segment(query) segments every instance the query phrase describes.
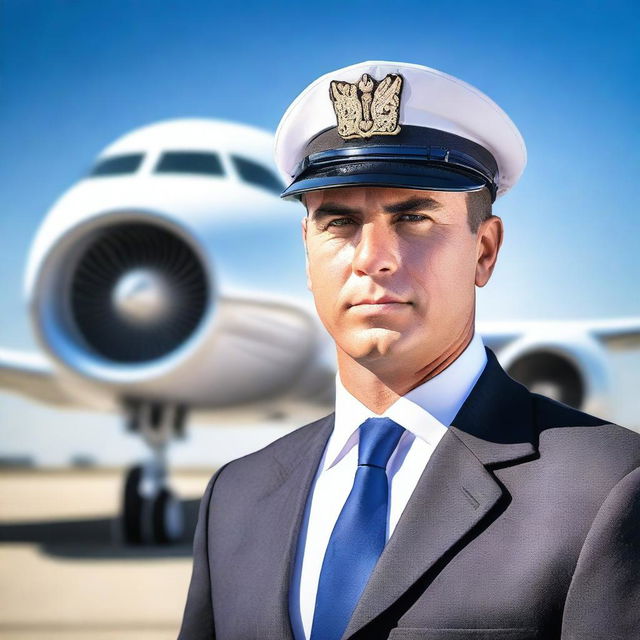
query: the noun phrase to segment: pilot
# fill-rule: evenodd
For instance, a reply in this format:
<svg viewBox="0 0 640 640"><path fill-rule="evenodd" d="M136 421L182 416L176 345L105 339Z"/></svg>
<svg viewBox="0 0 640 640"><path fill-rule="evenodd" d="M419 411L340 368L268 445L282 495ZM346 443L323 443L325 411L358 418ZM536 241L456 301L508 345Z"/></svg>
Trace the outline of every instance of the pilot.
<svg viewBox="0 0 640 640"><path fill-rule="evenodd" d="M450 640L629 640L640 637L640 435L531 392L508 376L475 330L475 289L490 281L503 239L503 221L492 213L492 203L516 184L526 164L526 148L517 127L499 106L473 86L447 74L416 64L374 61L338 69L312 82L285 111L276 135L276 161L288 184L283 196L300 200L306 211L302 224L308 280L320 319L335 342L338 365L335 412L286 435L261 450L226 464L210 479L201 502L194 542L193 570L179 639L337 640L341 639Z"/></svg>

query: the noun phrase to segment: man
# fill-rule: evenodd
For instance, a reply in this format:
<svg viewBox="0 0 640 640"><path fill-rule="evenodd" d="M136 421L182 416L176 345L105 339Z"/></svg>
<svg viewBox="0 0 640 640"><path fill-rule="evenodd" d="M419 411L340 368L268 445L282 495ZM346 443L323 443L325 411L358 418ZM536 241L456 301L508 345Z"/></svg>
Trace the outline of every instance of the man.
<svg viewBox="0 0 640 640"><path fill-rule="evenodd" d="M503 237L502 221L491 213L491 202L515 184L525 165L524 143L509 117L489 98L457 79L419 65L369 61L333 72L311 84L294 102L281 120L276 139L276 160L290 183L283 196L300 198L308 211L302 225L308 280L320 318L337 345L336 413L292 432L262 450L227 464L211 478L201 503L194 543L194 566L180 638L333 640L390 638L406 640L520 639L606 640L640 638L640 435L530 392L507 376L475 330L475 288L489 281Z"/></svg>

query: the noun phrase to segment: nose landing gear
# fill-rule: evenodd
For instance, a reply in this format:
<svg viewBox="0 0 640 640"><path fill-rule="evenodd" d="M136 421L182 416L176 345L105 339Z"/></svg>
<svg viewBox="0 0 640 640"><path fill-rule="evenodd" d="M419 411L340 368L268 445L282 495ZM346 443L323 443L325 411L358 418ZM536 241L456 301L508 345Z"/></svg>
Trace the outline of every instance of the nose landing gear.
<svg viewBox="0 0 640 640"><path fill-rule="evenodd" d="M168 487L167 474L166 450L169 443L174 437L183 437L186 412L184 407L128 401L129 429L139 433L151 449L151 457L143 464L134 466L126 473L122 495L121 530L124 541L130 544L168 544L178 542L184 535L184 516L181 502Z"/></svg>

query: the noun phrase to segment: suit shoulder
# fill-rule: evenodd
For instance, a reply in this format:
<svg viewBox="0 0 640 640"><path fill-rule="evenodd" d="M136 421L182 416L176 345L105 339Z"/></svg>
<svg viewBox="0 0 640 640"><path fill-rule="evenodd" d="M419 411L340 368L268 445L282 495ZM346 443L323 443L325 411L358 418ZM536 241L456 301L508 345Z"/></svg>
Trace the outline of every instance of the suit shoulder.
<svg viewBox="0 0 640 640"><path fill-rule="evenodd" d="M285 451L287 457L295 457L295 452L303 453L307 449L307 445L311 439L317 436L320 429L330 426L328 422L332 422L333 413L295 429L258 450L235 459L225 465L225 475L227 479L231 476L244 476L248 473L259 476L263 470L271 470L280 464L280 460Z"/></svg>
<svg viewBox="0 0 640 640"><path fill-rule="evenodd" d="M533 393L532 395L540 442L552 443L555 448L562 451L567 455L571 452L581 458L590 457L602 464L607 464L617 468L630 470L640 465L640 435L630 429L576 409L555 400Z"/></svg>
<svg viewBox="0 0 640 640"><path fill-rule="evenodd" d="M535 393L531 393L537 420L539 427L543 429L551 427L572 426L599 426L605 424L612 424L603 419L581 411L563 403L542 395Z"/></svg>

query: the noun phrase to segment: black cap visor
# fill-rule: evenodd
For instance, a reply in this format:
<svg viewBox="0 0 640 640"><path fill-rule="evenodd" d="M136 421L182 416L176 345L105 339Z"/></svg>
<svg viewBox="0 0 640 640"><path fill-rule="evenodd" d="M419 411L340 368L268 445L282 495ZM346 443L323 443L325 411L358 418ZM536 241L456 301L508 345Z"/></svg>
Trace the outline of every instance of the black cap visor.
<svg viewBox="0 0 640 640"><path fill-rule="evenodd" d="M370 160L347 163L329 167L309 169L301 174L282 194L283 198L299 196L303 193L320 189L354 186L371 187L391 187L441 191L477 191L490 184L482 176L438 164L419 163L384 160Z"/></svg>
<svg viewBox="0 0 640 640"><path fill-rule="evenodd" d="M405 125L397 136L373 136L375 140L343 140L334 128L326 130L309 142L303 159L295 170L293 182L282 194L282 198L295 197L312 190L350 186L370 186L407 188L442 191L475 191L487 186L494 200L497 189L497 165L491 153L479 144L451 133L429 128Z"/></svg>

